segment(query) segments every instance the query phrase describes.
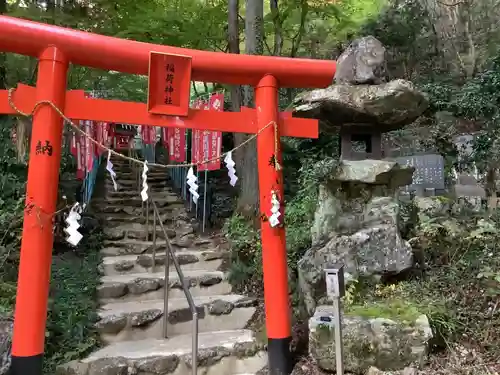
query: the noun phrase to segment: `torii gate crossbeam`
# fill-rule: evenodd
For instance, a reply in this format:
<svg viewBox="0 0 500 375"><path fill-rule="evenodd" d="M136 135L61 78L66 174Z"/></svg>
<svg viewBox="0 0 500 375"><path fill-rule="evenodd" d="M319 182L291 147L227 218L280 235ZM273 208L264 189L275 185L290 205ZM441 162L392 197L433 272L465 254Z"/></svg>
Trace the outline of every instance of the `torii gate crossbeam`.
<svg viewBox="0 0 500 375"><path fill-rule="evenodd" d="M19 85L12 99L21 111L30 112L39 101L50 101L68 117L159 126L178 126L170 117L149 113L145 104L95 99L85 99L81 91L66 91L69 63L96 68L144 75L148 74L151 52L191 56L191 79L201 81L254 86L256 110L237 113L219 113L191 110L182 119L182 127L232 132L259 133L257 140L259 179L260 210L264 217L270 216L272 190L283 198L283 177L280 169L273 166L270 160L281 162L279 135L316 138L318 134L318 122L314 120L296 119L278 114L278 87L297 87L304 88L325 87L332 83L335 72L335 61L329 61L229 54L192 50L144 43L98 35L0 15L0 52L10 52L37 57L39 61L36 88ZM34 112L24 218L13 337L11 375L42 375L42 367L53 238L52 225L40 225L38 215L31 208L41 211L52 217L56 207L61 149L63 118L48 105L42 105ZM291 373L289 346L291 337L286 254L284 226L272 228L267 221L261 223L263 276L270 375L282 375ZM7 97L7 91L0 91L0 113L14 114ZM52 153L36 152L37 142L52 144ZM275 128L268 126L270 122L278 124Z"/></svg>

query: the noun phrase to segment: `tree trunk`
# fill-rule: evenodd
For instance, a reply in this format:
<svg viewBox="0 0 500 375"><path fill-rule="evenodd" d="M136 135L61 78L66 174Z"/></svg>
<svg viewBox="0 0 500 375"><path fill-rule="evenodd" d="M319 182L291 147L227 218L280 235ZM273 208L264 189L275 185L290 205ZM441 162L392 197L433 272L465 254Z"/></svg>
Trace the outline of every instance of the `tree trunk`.
<svg viewBox="0 0 500 375"><path fill-rule="evenodd" d="M282 22L281 17L279 12L278 3L279 0L270 0L270 8L273 20L274 30L274 39L273 56L280 56L282 51L284 41L282 35Z"/></svg>
<svg viewBox="0 0 500 375"><path fill-rule="evenodd" d="M237 210L245 216L254 218L258 217L259 195L256 141L254 140L244 146L239 152L238 158L240 167L239 169L240 185L240 194L238 199ZM245 0L246 9L245 20L245 53L259 55L263 53L263 0ZM244 87L244 104L249 107L253 107L253 87ZM239 145L247 139L248 135L239 133L235 135L235 144Z"/></svg>
<svg viewBox="0 0 500 375"><path fill-rule="evenodd" d="M0 90L2 89L6 89L7 84L6 79L6 54L4 53L0 53ZM0 0L0 14L3 14L7 12L7 0Z"/></svg>
<svg viewBox="0 0 500 375"><path fill-rule="evenodd" d="M239 25L239 0L228 0L228 43L229 53L238 54L240 53L240 40L239 36L240 32ZM241 103L242 99L240 86L236 85L237 86L231 86L230 96L231 100L231 110L234 112L239 112L241 108ZM242 160L238 152L237 154L233 156L237 164L241 165ZM238 135L236 132L233 136L236 146L238 138Z"/></svg>

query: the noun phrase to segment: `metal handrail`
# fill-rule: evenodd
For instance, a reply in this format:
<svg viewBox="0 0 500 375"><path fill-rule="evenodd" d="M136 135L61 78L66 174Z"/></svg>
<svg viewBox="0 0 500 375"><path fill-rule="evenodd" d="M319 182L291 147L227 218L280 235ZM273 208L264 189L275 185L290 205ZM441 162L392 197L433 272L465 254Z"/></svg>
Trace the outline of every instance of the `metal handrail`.
<svg viewBox="0 0 500 375"><path fill-rule="evenodd" d="M163 330L164 338L168 338L168 331L167 327L168 317L169 273L170 263L170 258L171 258L178 275L192 315L192 367L192 374L197 375L198 333L198 314L195 303L183 273L177 259L176 258L166 231L162 221L155 201L150 197L148 201L150 200L153 207L153 211L154 217L158 219L159 224L164 234L166 246L165 255L165 275L164 298ZM153 251L156 252L156 236L153 234ZM154 234L156 231L156 224L154 227Z"/></svg>
<svg viewBox="0 0 500 375"><path fill-rule="evenodd" d="M168 338L168 315L169 309L168 305L169 297L169 290L170 260L172 259L175 268L179 278L192 315L192 374L197 375L198 356L198 337L199 333L198 320L198 314L195 303L185 277L172 248L167 232L161 219L157 204L151 196L142 205L141 213L143 217L145 216L146 241L150 241L149 240L150 202L153 208L152 259L152 263L151 272L155 273L156 261L157 237L157 221L164 235L166 247L165 252L165 272L164 276L165 280L164 293L163 333L163 338ZM139 192L141 189L141 171L139 167L136 174ZM135 150L131 151L135 159L138 156ZM144 216L144 208L146 208L146 213Z"/></svg>

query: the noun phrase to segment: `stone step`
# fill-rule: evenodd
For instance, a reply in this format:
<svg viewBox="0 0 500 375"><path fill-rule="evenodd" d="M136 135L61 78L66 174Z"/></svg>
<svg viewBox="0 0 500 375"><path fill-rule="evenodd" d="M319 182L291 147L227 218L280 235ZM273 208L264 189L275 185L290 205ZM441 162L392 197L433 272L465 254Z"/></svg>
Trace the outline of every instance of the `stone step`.
<svg viewBox="0 0 500 375"><path fill-rule="evenodd" d="M129 197L118 197L107 198L105 197L92 199L93 207L106 206L121 206L125 205L128 206L141 207L144 203L141 198L139 193L137 193L137 196L132 195ZM155 202L158 207L164 207L168 205L176 202L180 199L179 196L174 193L166 194L158 197L154 193L152 196Z"/></svg>
<svg viewBox="0 0 500 375"><path fill-rule="evenodd" d="M98 295L102 303L152 300L157 299L162 299L164 295L165 276L163 269L161 272L151 273L138 273L119 275L103 276L101 279L101 284L98 288ZM231 292L231 287L227 280L227 276L224 272L218 271L192 270L183 271L186 283L189 287L190 291L193 296L207 296L221 294L226 294ZM169 275L168 283L170 287L169 298L180 298L184 297L184 292L177 272L173 271Z"/></svg>
<svg viewBox="0 0 500 375"><path fill-rule="evenodd" d="M114 256L133 255L150 254L156 251L156 254L163 254L167 248L165 242L161 238L157 239L156 245L155 247L153 241L149 241L141 240L138 236L138 239L129 239L131 238L115 241L105 241L100 252L103 256ZM213 243L212 241L203 239L195 239L189 242L184 242L182 238L178 241L174 240L171 240L171 244L174 251L218 251L218 246Z"/></svg>
<svg viewBox="0 0 500 375"><path fill-rule="evenodd" d="M137 192L139 195L142 188L142 184L138 187L136 184L135 186L129 185L119 185L117 190L114 189L114 186L105 183L105 189L104 193L108 195L113 193L117 193L125 191L130 192ZM165 183L159 184L148 183L148 193L152 193L154 195L158 195L162 194L169 193L179 198L175 193L171 192L169 188L167 187Z"/></svg>
<svg viewBox="0 0 500 375"><path fill-rule="evenodd" d="M142 183L142 178L139 182L139 187L137 179L135 180L122 179L120 180L115 180L117 184L117 189L127 189L134 188L138 190ZM148 185L159 188L162 187L168 188L167 181L166 179L148 179ZM105 178L105 186L109 189L114 190L114 185L111 178Z"/></svg>
<svg viewBox="0 0 500 375"><path fill-rule="evenodd" d="M166 256L164 251L160 252L157 250L155 257L155 270L152 269L153 263L153 259L152 254L130 255L105 256L102 261L102 266L103 274L107 276L121 274L147 272L153 272L162 270L165 263ZM175 253L176 258L183 270L198 270L217 271L221 265L224 258L228 256L229 252L219 251L197 251L183 250ZM174 270L174 265L171 259L170 268Z"/></svg>
<svg viewBox="0 0 500 375"><path fill-rule="evenodd" d="M130 374L134 373L155 375L159 374L192 375L192 334L187 334L164 339L152 339L118 342L97 351L81 361L73 361L57 368L56 375L121 374ZM198 339L198 373L206 375L232 375L255 374L262 370L267 364L267 356L262 344L258 342L253 332L249 330L232 330L200 333Z"/></svg>
<svg viewBox="0 0 500 375"><path fill-rule="evenodd" d="M116 174L115 178L117 183L119 184L121 180L131 180L136 181L138 176L136 172L132 172L126 171L115 170ZM165 171L165 173L152 173L148 172L147 175L147 180L150 181L166 181L168 175ZM108 178L111 180L111 177Z"/></svg>
<svg viewBox="0 0 500 375"><path fill-rule="evenodd" d="M123 224L128 223L137 223L141 224L146 223L148 218L144 215L145 216L135 214L119 213L95 213L96 217L105 222L111 227L113 223ZM163 223L172 222L174 219L172 215L168 213L161 213L159 218ZM153 217L154 216L150 215L149 220L150 223L153 224ZM167 211L166 207L162 207L162 212Z"/></svg>
<svg viewBox="0 0 500 375"><path fill-rule="evenodd" d="M132 197L136 197L139 199L141 199L140 191L137 189L130 189L128 190L120 190L116 191L112 190L105 192L105 198L111 198ZM173 203L182 200L177 194L169 192L165 186L165 189L156 191L149 191L150 195L156 200L160 200L164 199Z"/></svg>
<svg viewBox="0 0 500 375"><path fill-rule="evenodd" d="M150 339L163 339L163 327L164 301L162 299L149 301L118 303L112 303L102 306L98 314L100 319L96 326L103 342L108 344L123 341ZM198 315L198 322L199 332L209 332L219 330L226 330L243 329L248 323L256 311L255 305L257 301L255 299L234 294L198 297L194 298L194 301ZM192 331L192 313L185 297L176 299L169 298L167 326L169 336L188 334Z"/></svg>
<svg viewBox="0 0 500 375"><path fill-rule="evenodd" d="M100 213L112 214L119 213L125 213L131 215L140 215L146 212L148 206L144 204L144 207L138 206L129 206L119 205L113 206L108 205L100 207L96 207L93 212ZM176 210L183 209L185 210L185 204L180 198L179 201L170 203L167 205L158 208L160 212ZM149 210L151 214L154 208L152 204L149 204Z"/></svg>
<svg viewBox="0 0 500 375"><path fill-rule="evenodd" d="M150 212L153 212L153 204L145 202L144 205L138 206L130 206L124 203L119 205L105 205L100 208L98 207L93 211L101 213L126 213L130 215L135 214L140 214L145 213L148 207ZM175 197L175 199L168 199L167 203L160 205L157 204L158 211L161 213L184 209L186 212L186 206L183 200L179 197Z"/></svg>
<svg viewBox="0 0 500 375"><path fill-rule="evenodd" d="M146 240L146 232L149 233L148 239L152 242L152 237L154 229L152 221L148 225L137 223L131 223L118 225L114 227L108 227L103 230L105 236L108 241L120 241L126 239L135 239ZM184 221L180 220L175 223L169 222L162 223L169 238L180 237L178 238L195 233L192 225ZM165 237L160 225L156 225L156 231L158 238L165 238Z"/></svg>

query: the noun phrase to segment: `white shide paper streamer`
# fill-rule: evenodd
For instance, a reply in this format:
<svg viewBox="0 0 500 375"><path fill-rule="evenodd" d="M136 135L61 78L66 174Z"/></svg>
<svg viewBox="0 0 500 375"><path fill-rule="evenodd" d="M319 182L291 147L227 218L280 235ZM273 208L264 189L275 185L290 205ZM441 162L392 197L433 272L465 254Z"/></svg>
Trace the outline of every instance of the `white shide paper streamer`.
<svg viewBox="0 0 500 375"><path fill-rule="evenodd" d="M145 201L149 198L148 193L147 174L148 170L149 170L147 166L147 161L145 161L144 164L142 175L142 186L141 195L142 201Z"/></svg>
<svg viewBox="0 0 500 375"><path fill-rule="evenodd" d="M79 214L80 208L78 201L71 209L65 221L69 225L63 230L69 235L65 240L74 246L77 246L80 241L84 236L77 230L81 225L77 222L81 219L81 215Z"/></svg>
<svg viewBox="0 0 500 375"><path fill-rule="evenodd" d="M113 183L114 189L116 191L118 190L118 186L116 180L116 173L113 169L113 165L110 159L111 157L111 151L109 151L108 154L107 159L106 170L109 172Z"/></svg>
<svg viewBox="0 0 500 375"><path fill-rule="evenodd" d="M233 159L232 158L232 153L230 150L226 155L224 161L228 170L228 175L230 179L230 183L233 187L235 186L238 179L236 175L235 167L235 163Z"/></svg>
<svg viewBox="0 0 500 375"><path fill-rule="evenodd" d="M271 227L275 227L280 224L279 216L280 217L281 216L280 211L280 203L277 197L276 191L272 191L271 194L271 215L269 218L269 222L271 226Z"/></svg>
<svg viewBox="0 0 500 375"><path fill-rule="evenodd" d="M186 182L189 187L189 192L191 193L193 200L193 201L196 205L199 197L198 191L197 193L198 188L197 179L196 175L195 175L192 167L190 167L187 174L187 182Z"/></svg>

